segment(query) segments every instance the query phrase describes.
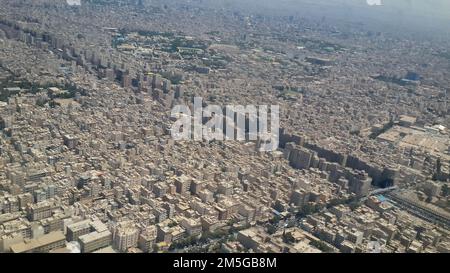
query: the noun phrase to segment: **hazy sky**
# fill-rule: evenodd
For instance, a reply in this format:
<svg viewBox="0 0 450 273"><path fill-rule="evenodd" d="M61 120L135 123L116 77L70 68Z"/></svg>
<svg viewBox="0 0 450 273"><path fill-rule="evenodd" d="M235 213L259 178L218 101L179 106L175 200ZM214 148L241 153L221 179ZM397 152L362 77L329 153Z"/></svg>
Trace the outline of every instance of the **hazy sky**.
<svg viewBox="0 0 450 273"><path fill-rule="evenodd" d="M262 13L276 15L285 14L317 17L318 18L325 17L330 19L334 18L343 21L363 23L368 26L372 26L388 30L396 27L413 29L415 31L423 30L422 34L431 31L437 33L444 32L450 35L450 0L381 0L383 6L372 6L368 5L367 0L192 0L190 1L203 3L208 2L210 4L228 9L233 8L242 8Z"/></svg>
<svg viewBox="0 0 450 273"><path fill-rule="evenodd" d="M382 9L389 10L389 9L396 10L402 10L407 13L411 13L425 15L434 15L445 16L450 19L450 0L380 0L383 4ZM360 3L365 4L366 0L343 0L345 2L355 3L360 4ZM336 1L338 2L342 0L329 0L332 1ZM368 7L371 8L380 8L378 7Z"/></svg>

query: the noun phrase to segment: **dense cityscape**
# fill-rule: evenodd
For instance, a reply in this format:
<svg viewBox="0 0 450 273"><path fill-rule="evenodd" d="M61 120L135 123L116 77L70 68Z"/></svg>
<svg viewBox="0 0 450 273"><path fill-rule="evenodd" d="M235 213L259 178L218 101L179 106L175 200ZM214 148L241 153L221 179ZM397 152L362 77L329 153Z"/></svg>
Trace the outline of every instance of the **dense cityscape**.
<svg viewBox="0 0 450 273"><path fill-rule="evenodd" d="M282 11L271 13L245 6L238 8L230 1L194 0L190 1L102 0L0 0L0 253L207 253L450 253L450 65L449 32L438 35L432 31L370 28L369 24L353 24L327 16ZM170 110L176 105L191 105L195 97L202 97L204 105L280 105L279 147L275 151L261 152L259 141L177 141L172 138L171 127L175 121Z"/></svg>

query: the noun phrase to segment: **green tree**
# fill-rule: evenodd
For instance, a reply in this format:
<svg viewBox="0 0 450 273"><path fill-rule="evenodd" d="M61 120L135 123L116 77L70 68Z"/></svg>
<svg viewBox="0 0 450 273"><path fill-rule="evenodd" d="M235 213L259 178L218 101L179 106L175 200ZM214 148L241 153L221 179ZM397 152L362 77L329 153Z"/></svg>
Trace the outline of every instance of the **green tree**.
<svg viewBox="0 0 450 273"><path fill-rule="evenodd" d="M310 244L323 252L332 252L332 248L329 247L325 242L319 241L311 241Z"/></svg>
<svg viewBox="0 0 450 273"><path fill-rule="evenodd" d="M442 196L446 197L450 195L450 189L447 184L444 184L442 187Z"/></svg>
<svg viewBox="0 0 450 273"><path fill-rule="evenodd" d="M276 226L271 224L270 223L267 227L267 232L270 234L274 234L277 230Z"/></svg>
<svg viewBox="0 0 450 273"><path fill-rule="evenodd" d="M358 201L354 201L350 203L349 202L349 206L352 211L356 209L360 206L360 203Z"/></svg>

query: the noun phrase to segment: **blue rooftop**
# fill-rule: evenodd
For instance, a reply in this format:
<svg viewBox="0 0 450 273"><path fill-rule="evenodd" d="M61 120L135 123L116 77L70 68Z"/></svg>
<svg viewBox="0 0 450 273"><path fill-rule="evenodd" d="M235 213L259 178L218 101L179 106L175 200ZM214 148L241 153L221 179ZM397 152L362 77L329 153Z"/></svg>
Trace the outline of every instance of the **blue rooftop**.
<svg viewBox="0 0 450 273"><path fill-rule="evenodd" d="M380 202L383 202L387 201L387 198L382 195L377 195L377 197Z"/></svg>

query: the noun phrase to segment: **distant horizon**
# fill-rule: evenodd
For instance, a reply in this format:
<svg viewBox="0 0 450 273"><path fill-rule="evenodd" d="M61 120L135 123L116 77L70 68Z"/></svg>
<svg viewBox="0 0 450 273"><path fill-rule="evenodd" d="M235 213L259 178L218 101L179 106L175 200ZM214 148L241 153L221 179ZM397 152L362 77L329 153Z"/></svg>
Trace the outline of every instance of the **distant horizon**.
<svg viewBox="0 0 450 273"><path fill-rule="evenodd" d="M298 15L317 19L321 18L334 19L345 22L354 23L365 22L366 25L381 30L408 29L414 32L421 30L423 34L429 34L433 32L443 32L450 35L447 24L450 24L450 1L440 0L381 0L382 6L368 4L367 0L260 0L219 0L203 0L201 3L207 2L209 5L229 9L235 9L270 15Z"/></svg>

